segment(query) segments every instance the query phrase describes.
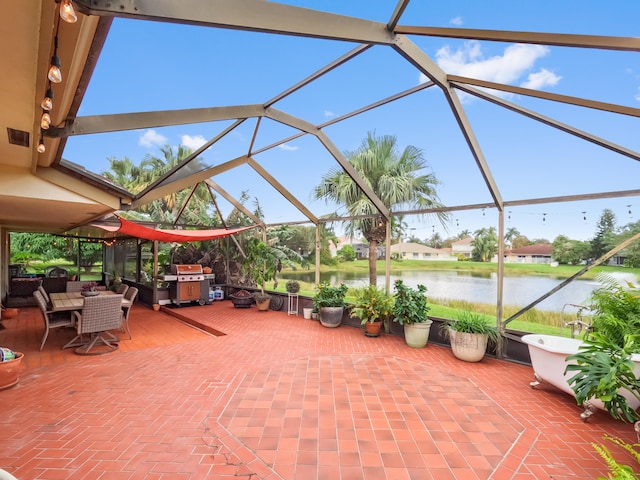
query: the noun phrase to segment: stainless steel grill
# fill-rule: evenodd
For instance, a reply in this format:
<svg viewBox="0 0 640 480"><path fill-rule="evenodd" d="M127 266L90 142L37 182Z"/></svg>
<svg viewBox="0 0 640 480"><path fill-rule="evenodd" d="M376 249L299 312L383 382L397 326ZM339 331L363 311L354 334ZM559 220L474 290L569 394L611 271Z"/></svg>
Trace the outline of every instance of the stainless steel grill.
<svg viewBox="0 0 640 480"><path fill-rule="evenodd" d="M171 275L165 275L162 279L170 283L170 294L172 302L177 305L185 303L198 302L201 306L208 302L209 298L209 281L203 272L202 265L198 264L173 264L171 267Z"/></svg>

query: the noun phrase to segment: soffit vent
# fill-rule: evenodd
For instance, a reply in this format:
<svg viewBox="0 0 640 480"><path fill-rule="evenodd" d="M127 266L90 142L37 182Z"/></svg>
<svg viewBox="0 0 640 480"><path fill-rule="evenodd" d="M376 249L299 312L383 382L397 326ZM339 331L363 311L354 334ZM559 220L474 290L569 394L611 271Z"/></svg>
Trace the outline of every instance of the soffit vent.
<svg viewBox="0 0 640 480"><path fill-rule="evenodd" d="M14 129L10 128L7 128L9 143L12 144L27 147L29 147L29 139L30 137L29 132Z"/></svg>

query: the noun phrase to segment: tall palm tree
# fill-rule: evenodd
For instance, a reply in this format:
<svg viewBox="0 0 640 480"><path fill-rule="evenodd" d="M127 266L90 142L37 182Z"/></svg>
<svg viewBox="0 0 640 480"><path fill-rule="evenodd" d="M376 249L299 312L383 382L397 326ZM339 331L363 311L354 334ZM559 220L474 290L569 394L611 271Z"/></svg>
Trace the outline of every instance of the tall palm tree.
<svg viewBox="0 0 640 480"><path fill-rule="evenodd" d="M429 166L424 158L421 150L413 146L406 147L402 152L398 152L396 137L387 135L378 137L370 131L358 149L351 152L345 152L345 156L364 180L390 210L401 208L423 209L440 206L436 192L437 180L433 174L424 172ZM359 232L369 243L369 276L371 285L377 285L376 259L378 245L384 241L386 232L386 221L379 213L374 205L358 187L351 177L341 169L333 168L321 178L321 183L314 188L315 199L322 199L344 206L350 217L365 216L370 217L352 219L344 222L348 235L354 236ZM446 214L438 213L438 217L443 225L447 217Z"/></svg>
<svg viewBox="0 0 640 480"><path fill-rule="evenodd" d="M489 262L498 251L498 237L495 230L495 227L490 227L488 228L482 228L474 232L474 238L471 243L474 248L472 254L472 258L476 261L485 262Z"/></svg>
<svg viewBox="0 0 640 480"><path fill-rule="evenodd" d="M504 239L506 244L510 247L511 247L513 239L514 239L520 235L520 233L517 228L513 227L509 227L511 228L508 228L504 235Z"/></svg>
<svg viewBox="0 0 640 480"><path fill-rule="evenodd" d="M166 223L172 223L178 220L177 216L187 199L188 203L181 215L180 220L185 223L212 226L220 224L217 214L213 214L210 195L206 187L201 184L196 187L196 191L191 196L192 188L175 191L142 207L141 211L154 221ZM191 149L180 145L175 152L171 146L167 145L160 149L162 153L162 158L150 155L145 156L139 167L138 182L145 188L161 177L166 174L185 161L192 153ZM191 172L204 168L202 161L198 158L194 158L186 168Z"/></svg>

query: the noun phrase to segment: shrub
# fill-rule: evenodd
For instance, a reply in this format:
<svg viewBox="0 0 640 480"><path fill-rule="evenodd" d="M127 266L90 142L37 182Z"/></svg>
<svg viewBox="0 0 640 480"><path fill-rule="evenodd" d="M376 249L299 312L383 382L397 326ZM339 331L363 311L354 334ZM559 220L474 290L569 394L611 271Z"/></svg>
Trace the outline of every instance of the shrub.
<svg viewBox="0 0 640 480"><path fill-rule="evenodd" d="M424 285L418 285L416 289L404 285L403 280L396 280L394 284L394 289L392 314L394 317L394 322L400 323L401 325L427 322L430 308L427 303L427 299L426 295L427 289Z"/></svg>

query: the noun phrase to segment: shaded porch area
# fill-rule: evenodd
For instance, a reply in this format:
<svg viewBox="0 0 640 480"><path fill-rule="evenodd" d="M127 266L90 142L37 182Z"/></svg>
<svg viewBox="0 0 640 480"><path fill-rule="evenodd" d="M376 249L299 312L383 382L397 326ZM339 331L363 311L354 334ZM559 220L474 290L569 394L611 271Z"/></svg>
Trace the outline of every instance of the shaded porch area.
<svg viewBox="0 0 640 480"><path fill-rule="evenodd" d="M0 331L0 344L25 353L25 366L17 386L0 392L3 444L0 465L19 479L50 478L202 479L207 478L288 479L593 479L607 471L590 442L601 444L605 433L636 442L632 426L613 421L602 411L585 424L579 419L580 409L571 397L549 386L533 390L528 387L533 375L531 367L488 358L476 365L457 361L448 348L432 344L423 349L410 349L399 336L365 337L360 329L344 325L335 329L324 328L318 322L280 312L236 309L226 300L207 305L155 311L137 304L129 317L133 340L123 340L115 353L94 357L82 357L61 348L74 331L53 331L43 351L38 351L42 330L39 310L26 307ZM634 461L612 445L607 445L622 464ZM190 321L191 326L173 316L174 311Z"/></svg>

